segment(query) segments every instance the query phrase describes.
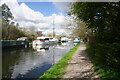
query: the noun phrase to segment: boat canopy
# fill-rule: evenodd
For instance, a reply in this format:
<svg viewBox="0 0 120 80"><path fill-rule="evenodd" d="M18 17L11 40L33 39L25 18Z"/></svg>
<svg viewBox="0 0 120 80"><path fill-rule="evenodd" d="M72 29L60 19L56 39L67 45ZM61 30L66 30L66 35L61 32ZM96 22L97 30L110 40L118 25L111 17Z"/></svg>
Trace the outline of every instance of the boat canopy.
<svg viewBox="0 0 120 80"><path fill-rule="evenodd" d="M53 37L37 37L37 39L42 39L47 40Z"/></svg>

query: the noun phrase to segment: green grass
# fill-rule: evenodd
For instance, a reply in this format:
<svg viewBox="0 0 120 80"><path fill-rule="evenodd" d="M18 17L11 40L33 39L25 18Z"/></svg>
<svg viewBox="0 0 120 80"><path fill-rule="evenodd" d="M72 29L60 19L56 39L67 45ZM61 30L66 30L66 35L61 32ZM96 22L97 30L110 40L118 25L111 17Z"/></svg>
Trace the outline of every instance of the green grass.
<svg viewBox="0 0 120 80"><path fill-rule="evenodd" d="M78 43L76 46L71 49L70 50L70 51L66 53L60 61L59 61L52 67L48 70L41 76L40 75L39 79L45 80L49 79L48 80L52 79L56 79L61 78L64 73L64 71L68 63L68 62L71 58L73 54L74 52L75 54L75 50L76 51L78 46L80 45Z"/></svg>
<svg viewBox="0 0 120 80"><path fill-rule="evenodd" d="M94 66L95 70L98 74L98 76L99 76L101 80L120 80L120 72L115 71L115 69L114 69L109 66L105 64L102 64L100 60L102 60L100 58L96 56L94 50L88 46L88 43L87 45L87 49L86 50L88 55Z"/></svg>

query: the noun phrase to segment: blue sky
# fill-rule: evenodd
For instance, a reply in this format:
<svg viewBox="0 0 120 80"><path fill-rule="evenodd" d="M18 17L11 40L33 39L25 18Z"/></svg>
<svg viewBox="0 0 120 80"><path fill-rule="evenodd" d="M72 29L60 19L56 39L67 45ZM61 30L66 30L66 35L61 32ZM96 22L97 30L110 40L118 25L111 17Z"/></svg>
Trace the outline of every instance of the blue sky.
<svg viewBox="0 0 120 80"><path fill-rule="evenodd" d="M63 13L65 16L66 14L61 11L58 9L56 7L52 2L24 2L28 7L36 11L42 12L41 13L45 16L50 16L55 13L56 14L58 14ZM18 3L21 4L21 2Z"/></svg>
<svg viewBox="0 0 120 80"><path fill-rule="evenodd" d="M67 15L65 11L69 10L67 6L67 3L63 2L19 2L16 0L6 0L9 2L5 2L5 0L2 0L2 4L5 3L7 4L11 11L14 17L14 22L19 23L19 27L24 28L28 31L33 34L36 31L43 31L43 34L47 34L52 32L51 29L52 29L53 17L54 15L55 30L56 34L68 33L65 28L66 28L66 27L69 23L70 19L71 20L70 16ZM32 30L34 32L31 32L31 28ZM45 28L45 30L42 29Z"/></svg>

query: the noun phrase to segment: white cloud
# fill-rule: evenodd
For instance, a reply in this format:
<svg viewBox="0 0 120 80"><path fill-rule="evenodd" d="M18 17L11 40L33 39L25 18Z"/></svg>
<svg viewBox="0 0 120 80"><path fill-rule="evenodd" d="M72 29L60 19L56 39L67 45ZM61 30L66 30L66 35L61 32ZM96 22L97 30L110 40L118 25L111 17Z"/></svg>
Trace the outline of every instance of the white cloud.
<svg viewBox="0 0 120 80"><path fill-rule="evenodd" d="M53 2L53 3L56 7L58 9L64 13L67 13L69 10L70 2Z"/></svg>
<svg viewBox="0 0 120 80"><path fill-rule="evenodd" d="M51 31L53 26L52 23L53 25L53 15L54 17L55 25L56 31L55 31L57 34L66 33L64 29L63 28L67 25L67 22L65 18L69 18L66 16L62 15L62 13L58 15L59 14L53 14L50 16L44 16L41 12L35 11L30 8L24 3L23 3L19 5L17 1L18 0L2 0L2 4L5 3L7 4L11 11L14 17L14 20L20 24L20 27L24 27L24 28L28 29L32 26L33 26L37 29L35 30L45 30L43 31L45 34L53 31ZM62 29L60 29L61 27Z"/></svg>
<svg viewBox="0 0 120 80"><path fill-rule="evenodd" d="M26 20L30 21L34 21L37 22L35 21L39 22L43 22L42 17L43 19L43 14L39 12L35 11L30 8L24 3L23 2L20 6L20 8L21 8Z"/></svg>

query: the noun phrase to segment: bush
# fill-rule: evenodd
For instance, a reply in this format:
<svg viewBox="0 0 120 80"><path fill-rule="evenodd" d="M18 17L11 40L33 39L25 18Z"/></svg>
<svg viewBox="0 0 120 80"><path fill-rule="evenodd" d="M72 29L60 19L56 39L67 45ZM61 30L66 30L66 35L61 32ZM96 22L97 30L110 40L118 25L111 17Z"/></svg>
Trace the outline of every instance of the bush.
<svg viewBox="0 0 120 80"><path fill-rule="evenodd" d="M120 66L119 52L120 46L118 43L108 44L107 42L106 44L102 44L96 45L99 47L95 47L98 49L91 48L88 44L87 46L87 50L86 50L93 64L94 64L95 70L97 72L101 79L106 80L106 79L111 80L119 80L120 70L119 66Z"/></svg>

